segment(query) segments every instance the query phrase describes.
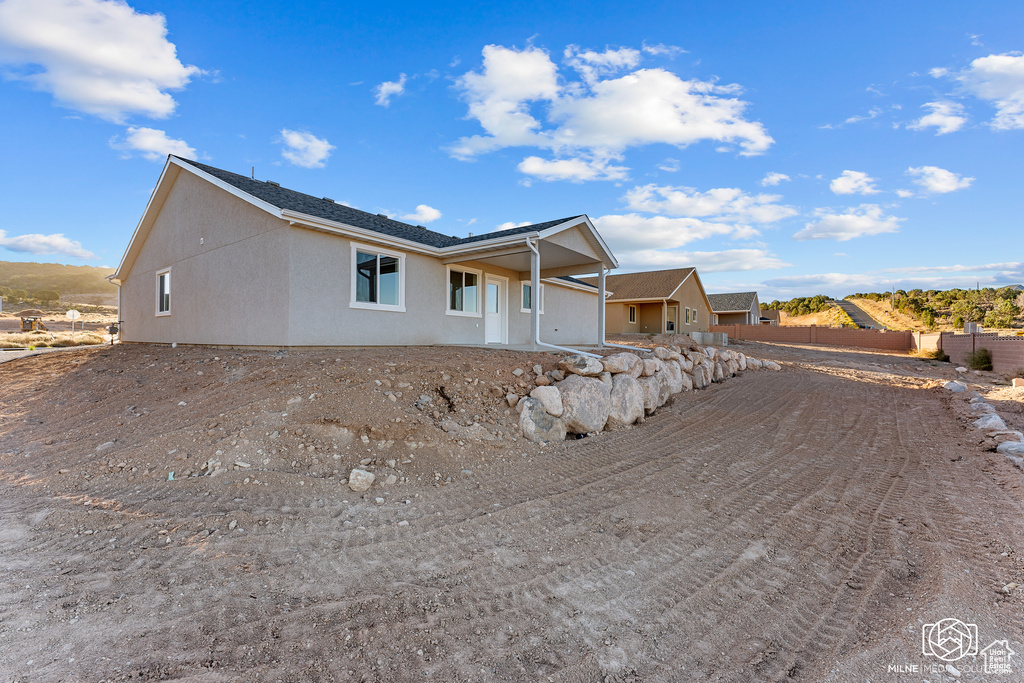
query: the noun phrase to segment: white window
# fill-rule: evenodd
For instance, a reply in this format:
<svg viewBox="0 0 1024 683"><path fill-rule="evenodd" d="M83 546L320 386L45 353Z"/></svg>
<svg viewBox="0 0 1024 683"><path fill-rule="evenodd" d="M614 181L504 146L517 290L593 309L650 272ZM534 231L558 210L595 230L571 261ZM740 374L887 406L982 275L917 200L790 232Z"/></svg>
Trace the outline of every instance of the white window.
<svg viewBox="0 0 1024 683"><path fill-rule="evenodd" d="M156 307L156 316L163 316L171 314L171 291L170 287L171 281L171 269L170 268L158 272L156 276L156 292L157 296Z"/></svg>
<svg viewBox="0 0 1024 683"><path fill-rule="evenodd" d="M521 313L530 313L532 304L532 287L531 282L521 281ZM544 314L545 285L541 282L540 289L539 314Z"/></svg>
<svg viewBox="0 0 1024 683"><path fill-rule="evenodd" d="M375 247L352 244L352 275L350 307L405 312L404 290L404 272L405 254L382 250Z"/></svg>
<svg viewBox="0 0 1024 683"><path fill-rule="evenodd" d="M636 306L628 306L628 318L630 323L636 323L637 319L637 310Z"/></svg>
<svg viewBox="0 0 1024 683"><path fill-rule="evenodd" d="M688 306L685 310L685 324L689 325L691 321L691 310Z"/></svg>
<svg viewBox="0 0 1024 683"><path fill-rule="evenodd" d="M692 309L691 316L691 324L696 325L697 323L697 309Z"/></svg>
<svg viewBox="0 0 1024 683"><path fill-rule="evenodd" d="M448 267L447 300L447 314L452 315L462 315L479 317L481 313L480 304L480 285L481 271L470 269Z"/></svg>

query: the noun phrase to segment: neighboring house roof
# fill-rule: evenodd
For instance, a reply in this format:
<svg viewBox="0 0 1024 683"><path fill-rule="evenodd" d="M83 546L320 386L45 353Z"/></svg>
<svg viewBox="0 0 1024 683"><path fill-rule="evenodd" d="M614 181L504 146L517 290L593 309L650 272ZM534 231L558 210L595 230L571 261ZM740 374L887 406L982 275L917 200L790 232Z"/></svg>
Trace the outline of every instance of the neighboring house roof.
<svg viewBox="0 0 1024 683"><path fill-rule="evenodd" d="M325 198L319 198L264 181L260 181L194 161L171 155L175 159L205 172L273 206L360 228L438 248L461 245L503 236L539 231L581 217L576 216L463 238L454 237L433 231L421 226L417 226L356 209Z"/></svg>
<svg viewBox="0 0 1024 683"><path fill-rule="evenodd" d="M757 296L757 292L741 292L737 293L711 294L707 295L713 312L718 313L743 312L751 310L753 304Z"/></svg>
<svg viewBox="0 0 1024 683"><path fill-rule="evenodd" d="M606 300L607 302L663 299L671 297L682 282L686 280L695 270L694 268L681 268L677 269L610 275L606 276L606 290L613 292ZM598 279L596 276L580 278L586 283L596 287Z"/></svg>

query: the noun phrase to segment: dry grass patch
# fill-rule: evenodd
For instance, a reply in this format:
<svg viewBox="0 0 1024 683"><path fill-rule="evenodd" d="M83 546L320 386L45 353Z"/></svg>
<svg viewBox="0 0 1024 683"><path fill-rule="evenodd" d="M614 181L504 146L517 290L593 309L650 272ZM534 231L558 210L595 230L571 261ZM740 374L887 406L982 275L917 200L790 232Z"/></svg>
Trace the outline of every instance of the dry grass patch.
<svg viewBox="0 0 1024 683"><path fill-rule="evenodd" d="M109 340L105 336L91 332L75 332L73 336L71 332L51 332L40 331L36 332L14 332L4 335L0 335L0 348L31 348L54 347L65 347L102 344Z"/></svg>

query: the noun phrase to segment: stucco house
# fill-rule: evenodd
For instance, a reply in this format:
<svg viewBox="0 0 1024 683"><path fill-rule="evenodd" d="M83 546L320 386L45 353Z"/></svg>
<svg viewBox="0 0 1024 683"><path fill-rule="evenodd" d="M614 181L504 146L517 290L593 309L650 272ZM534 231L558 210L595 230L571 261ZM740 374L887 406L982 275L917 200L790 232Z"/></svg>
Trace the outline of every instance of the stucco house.
<svg viewBox="0 0 1024 683"><path fill-rule="evenodd" d="M317 197L171 155L112 280L118 286L122 341L267 346L329 346L483 344L541 346L602 344L604 274L617 263L587 215L582 215L461 239ZM571 276L599 272L595 285Z"/></svg>
<svg viewBox="0 0 1024 683"><path fill-rule="evenodd" d="M707 331L711 322L711 306L695 268L674 269L610 275L606 276L606 332L610 334L639 333L687 333L695 331ZM588 284L597 285L597 278L580 278Z"/></svg>
<svg viewBox="0 0 1024 683"><path fill-rule="evenodd" d="M722 325L741 324L760 325L761 313L760 306L756 292L740 292L738 293L710 294L708 298L715 318L714 323Z"/></svg>

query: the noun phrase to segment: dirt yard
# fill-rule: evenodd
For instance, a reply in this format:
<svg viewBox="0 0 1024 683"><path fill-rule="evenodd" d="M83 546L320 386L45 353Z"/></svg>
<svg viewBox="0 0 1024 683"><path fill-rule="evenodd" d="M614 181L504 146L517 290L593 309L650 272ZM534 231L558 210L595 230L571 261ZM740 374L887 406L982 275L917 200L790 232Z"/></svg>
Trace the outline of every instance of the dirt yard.
<svg viewBox="0 0 1024 683"><path fill-rule="evenodd" d="M532 365L555 366L554 355L466 349L255 351L129 345L57 352L0 364L0 681L158 680L219 681L953 681L937 658L922 656L922 625L953 617L977 626L981 647L1001 638L1022 653L1024 544L1022 472L966 429L966 401L937 386L956 373L948 366L902 356L741 342L746 354L781 361L783 372L751 371L703 391L679 394L642 425L543 448L523 441L504 396L508 389L526 390ZM966 377L1017 429L1024 427L1024 400L986 374ZM366 495L349 490L345 475L362 462L378 479ZM957 661L960 680L987 680L980 657ZM1018 658L1012 674L995 680L1021 680L1024 665Z"/></svg>

